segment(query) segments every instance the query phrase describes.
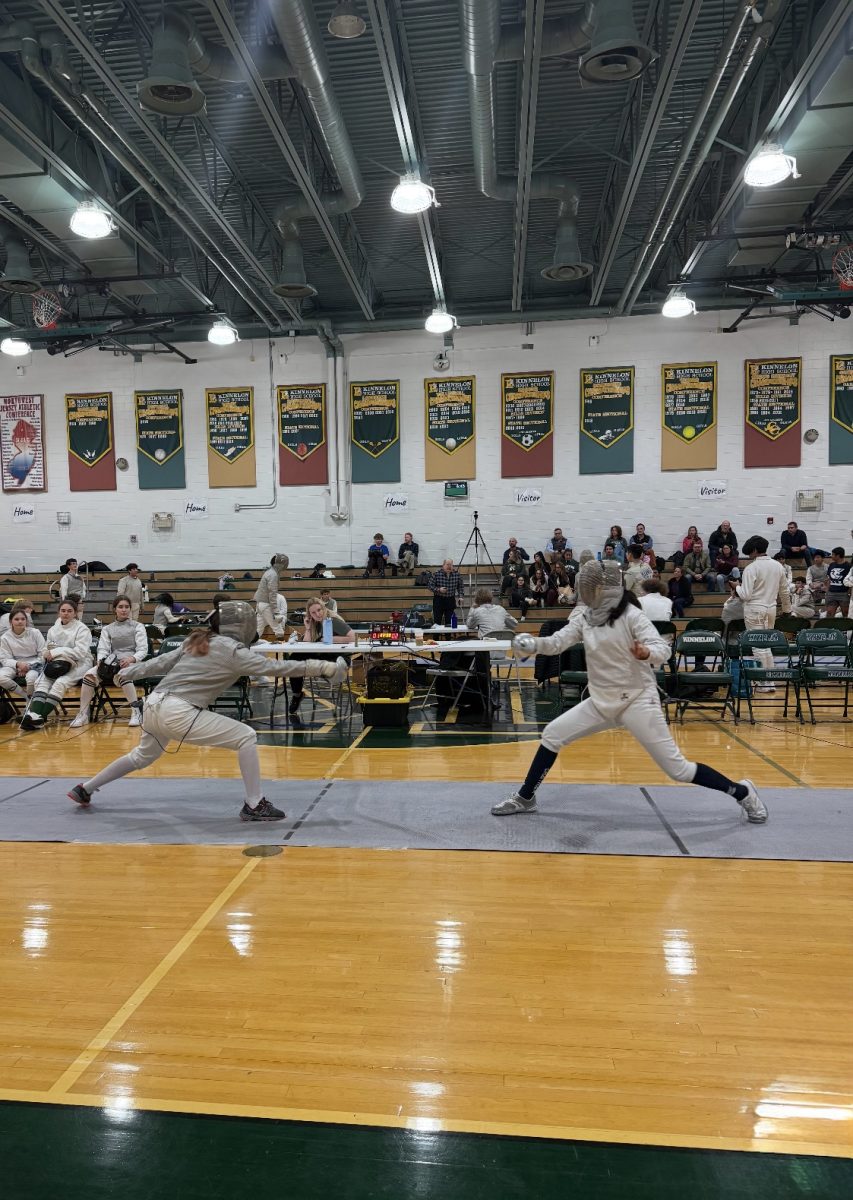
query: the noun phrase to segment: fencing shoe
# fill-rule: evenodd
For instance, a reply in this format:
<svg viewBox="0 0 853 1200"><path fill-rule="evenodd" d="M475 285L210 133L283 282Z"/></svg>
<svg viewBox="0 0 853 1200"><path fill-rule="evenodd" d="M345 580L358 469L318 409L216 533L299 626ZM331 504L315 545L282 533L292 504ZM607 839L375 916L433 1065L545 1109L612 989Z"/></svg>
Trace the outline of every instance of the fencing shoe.
<svg viewBox="0 0 853 1200"><path fill-rule="evenodd" d="M27 713L22 718L20 724L20 728L26 731L36 731L42 729L45 723L44 717L39 714Z"/></svg>
<svg viewBox="0 0 853 1200"><path fill-rule="evenodd" d="M90 723L89 715L87 710L81 710L71 723L70 728L74 729L84 727Z"/></svg>
<svg viewBox="0 0 853 1200"><path fill-rule="evenodd" d="M131 715L127 726L131 728L136 727L140 727L142 724L142 715L139 708L135 706L132 706Z"/></svg>
<svg viewBox="0 0 853 1200"><path fill-rule="evenodd" d="M245 802L239 814L241 821L248 822L254 821L261 822L268 822L281 820L285 818L286 814L272 805L266 798L262 798L254 809Z"/></svg>
<svg viewBox="0 0 853 1200"><path fill-rule="evenodd" d="M537 806L535 797L528 800L522 797L519 793L516 793L505 800L493 806L491 810L492 815L511 815L523 813L528 813L537 811Z"/></svg>
<svg viewBox="0 0 853 1200"><path fill-rule="evenodd" d="M81 784L73 787L68 793L68 797L79 805L84 807L89 805L91 800L91 795Z"/></svg>
<svg viewBox="0 0 853 1200"><path fill-rule="evenodd" d="M765 823L768 818L768 810L758 795L755 785L749 779L744 779L738 782L747 789L747 794L743 799L738 801L751 823Z"/></svg>

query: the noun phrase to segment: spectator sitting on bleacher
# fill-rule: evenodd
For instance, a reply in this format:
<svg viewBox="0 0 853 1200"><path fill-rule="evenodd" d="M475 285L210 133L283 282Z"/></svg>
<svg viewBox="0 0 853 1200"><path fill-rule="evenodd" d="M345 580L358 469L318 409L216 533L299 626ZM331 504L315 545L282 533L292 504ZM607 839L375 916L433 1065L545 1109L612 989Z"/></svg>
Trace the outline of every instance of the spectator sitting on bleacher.
<svg viewBox="0 0 853 1200"><path fill-rule="evenodd" d="M686 535L682 540L681 549L673 553L671 560L674 566L682 566L685 555L692 550L693 543L699 536L697 527L694 525L690 525Z"/></svg>
<svg viewBox="0 0 853 1200"><path fill-rule="evenodd" d="M625 566L624 560L619 560L617 553L618 547L614 545L611 541L608 541L604 547L602 555L602 561L609 561L614 560L620 562L620 566Z"/></svg>
<svg viewBox="0 0 853 1200"><path fill-rule="evenodd" d="M815 603L819 605L823 603L828 585L828 570L824 555L820 552L815 552L812 563L806 571L806 581ZM0 622L0 628L2 628L2 622Z"/></svg>
<svg viewBox="0 0 853 1200"><path fill-rule="evenodd" d="M177 603L171 593L162 592L155 599L155 608L152 622L164 633L169 625L180 623L182 614L189 611L186 607Z"/></svg>
<svg viewBox="0 0 853 1200"><path fill-rule="evenodd" d="M504 559L502 570L501 595L511 592L516 588L518 580L522 579L526 580L527 572L518 550L512 549Z"/></svg>
<svg viewBox="0 0 853 1200"><path fill-rule="evenodd" d="M413 540L412 532L406 532L398 550L398 560L397 565L401 574L405 576L413 575L418 564L419 544Z"/></svg>
<svg viewBox="0 0 853 1200"><path fill-rule="evenodd" d="M573 555L573 551L571 547L567 547L562 556L562 562L573 584L575 575L578 569L578 565L574 559Z"/></svg>
<svg viewBox="0 0 853 1200"><path fill-rule="evenodd" d="M606 552L607 548L611 547L614 553L613 556L624 566L626 561L627 555L628 544L623 535L621 526L617 525L612 525L610 529L610 533L605 542L603 550ZM602 557L605 557L604 552Z"/></svg>
<svg viewBox="0 0 853 1200"><path fill-rule="evenodd" d="M736 558L739 546L738 539L728 520L723 520L710 536L708 547L709 558L714 559L723 543L730 545Z"/></svg>
<svg viewBox="0 0 853 1200"><path fill-rule="evenodd" d="M563 561L557 561L552 566L548 581L548 590L546 594L546 602L549 607L559 603L566 604L570 601L561 598L563 593L571 593L573 603L574 599L574 593L572 585L572 580Z"/></svg>
<svg viewBox="0 0 853 1200"><path fill-rule="evenodd" d="M737 559L731 546L726 543L721 546L714 563L714 569L716 577L717 590L721 592L726 591L726 584L729 579L739 580L741 575Z"/></svg>
<svg viewBox="0 0 853 1200"><path fill-rule="evenodd" d="M667 587L669 597L672 601L675 617L683 618L685 609L693 605L694 601L690 577L684 572L683 568L676 566L668 582Z"/></svg>
<svg viewBox="0 0 853 1200"><path fill-rule="evenodd" d="M638 598L644 594L642 588L643 582L652 578L652 570L650 566L643 562L643 546L634 542L628 549L628 566L624 575L624 589L630 591Z"/></svg>
<svg viewBox="0 0 853 1200"><path fill-rule="evenodd" d="M646 531L644 524L638 522L635 533L631 537L629 543L629 551L631 546L638 545L650 549L654 546L653 537Z"/></svg>
<svg viewBox="0 0 853 1200"><path fill-rule="evenodd" d="M568 547L568 539L564 536L561 527L555 527L551 539L546 543L545 552L545 558L550 563L554 562L556 556L562 555Z"/></svg>
<svg viewBox="0 0 853 1200"><path fill-rule="evenodd" d="M390 552L388 547L384 542L383 533L376 533L373 538L373 542L367 551L367 565L362 578L368 578L373 570L377 571L383 579L386 573L386 565Z"/></svg>
<svg viewBox="0 0 853 1200"><path fill-rule="evenodd" d="M66 569L62 574L59 585L59 599L63 600L67 598L74 600L76 605L77 619L82 621L83 606L87 593L86 582L78 572L78 560L74 558L67 558L65 565Z"/></svg>
<svg viewBox="0 0 853 1200"><path fill-rule="evenodd" d="M546 603L546 598L549 586L548 577L545 571L541 566L536 566L529 577L530 604L535 607L545 607Z"/></svg>
<svg viewBox="0 0 853 1200"><path fill-rule="evenodd" d="M530 557L528 553L525 549L518 546L516 537L510 537L508 540L508 547L503 553L503 562L506 563L510 555L514 550L518 555L522 562L528 561Z"/></svg>
<svg viewBox="0 0 853 1200"><path fill-rule="evenodd" d="M640 606L648 618L653 621L671 621L673 606L672 600L668 597L666 589L660 582L651 579L643 582L641 593L639 597Z"/></svg>
<svg viewBox="0 0 853 1200"><path fill-rule="evenodd" d="M330 616L339 616L337 602L331 595L330 588L327 587L320 589L319 598L326 608Z"/></svg>
<svg viewBox="0 0 853 1200"><path fill-rule="evenodd" d="M716 591L716 575L711 566L708 554L704 549L701 538L696 538L690 552L685 557L682 565L685 574L693 584L705 581L708 591Z"/></svg>
<svg viewBox="0 0 853 1200"><path fill-rule="evenodd" d="M790 521L781 535L781 554L785 560L792 557L803 557L807 568L812 565L812 555L808 545L808 536L805 531L800 529L795 521Z"/></svg>
<svg viewBox="0 0 853 1200"><path fill-rule="evenodd" d="M536 569L541 569L546 576L550 573L550 567L543 552L538 551L534 553L532 564L528 572L528 578L530 578Z"/></svg>
<svg viewBox="0 0 853 1200"><path fill-rule="evenodd" d="M34 605L31 600L20 598L13 603L9 612L0 616L0 636L10 628L11 620L11 616L17 611L22 611L26 613L28 627L33 627L34 624L32 615L34 610Z"/></svg>
<svg viewBox="0 0 853 1200"><path fill-rule="evenodd" d="M519 609L523 620L526 617L528 609L533 601L533 594L531 591L529 579L526 575L521 575L517 578L515 586L510 595L510 604Z"/></svg>
<svg viewBox="0 0 853 1200"><path fill-rule="evenodd" d="M484 587L477 590L466 620L467 630L475 637L481 639L488 633L495 632L506 629L512 630L517 627L518 621L500 605L494 603L493 592L489 589Z"/></svg>
<svg viewBox="0 0 853 1200"><path fill-rule="evenodd" d="M812 620L817 617L817 607L807 586L805 577L800 576L794 579L794 590L791 597L791 609L792 615Z"/></svg>

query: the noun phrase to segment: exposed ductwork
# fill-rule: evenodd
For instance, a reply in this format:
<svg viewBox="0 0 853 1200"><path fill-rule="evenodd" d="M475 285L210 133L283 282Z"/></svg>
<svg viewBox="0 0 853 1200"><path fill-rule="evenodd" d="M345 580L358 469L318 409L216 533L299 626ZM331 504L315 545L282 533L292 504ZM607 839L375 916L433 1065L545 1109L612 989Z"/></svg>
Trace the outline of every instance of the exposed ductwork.
<svg viewBox="0 0 853 1200"><path fill-rule="evenodd" d="M554 257L550 265L542 269L541 274L544 279L565 283L579 281L589 277L593 271L593 265L582 260L578 239L577 220L578 198L573 201L561 200L559 205Z"/></svg>
<svg viewBox="0 0 853 1200"><path fill-rule="evenodd" d="M628 81L640 75L655 57L654 52L640 41L633 17L631 0L595 0L594 13L594 28L590 48L580 57L579 70L581 78L587 82L607 84Z"/></svg>
<svg viewBox="0 0 853 1200"><path fill-rule="evenodd" d="M317 293L317 289L307 282L303 253L297 222L290 216L290 209L284 208L275 216L275 222L284 242L283 266L281 279L273 287L273 292L283 298L294 299L313 298Z"/></svg>
<svg viewBox="0 0 853 1200"><path fill-rule="evenodd" d="M5 245L6 255L6 262L2 279L0 279L0 287L4 292L16 294L32 294L40 290L40 283L32 269L28 250L19 233L0 227L0 244Z"/></svg>

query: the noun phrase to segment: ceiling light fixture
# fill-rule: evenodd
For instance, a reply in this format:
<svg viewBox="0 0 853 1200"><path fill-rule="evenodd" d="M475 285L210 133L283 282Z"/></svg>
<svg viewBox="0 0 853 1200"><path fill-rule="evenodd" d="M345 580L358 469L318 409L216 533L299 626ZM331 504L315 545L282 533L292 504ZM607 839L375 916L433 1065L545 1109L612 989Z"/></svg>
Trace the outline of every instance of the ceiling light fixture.
<svg viewBox="0 0 853 1200"><path fill-rule="evenodd" d="M6 337L0 343L0 351L4 354L17 357L26 355L31 353L31 345L25 340L13 337Z"/></svg>
<svg viewBox="0 0 853 1200"><path fill-rule="evenodd" d="M663 316L669 318L679 318L694 315L696 311L696 306L694 301L686 296L682 289L676 289L665 301L661 310Z"/></svg>
<svg viewBox="0 0 853 1200"><path fill-rule="evenodd" d="M795 156L787 155L779 143L769 142L763 144L750 158L744 169L744 180L747 185L754 187L770 187L783 182L790 177L799 178Z"/></svg>
<svg viewBox="0 0 853 1200"><path fill-rule="evenodd" d="M341 39L352 39L360 36L366 31L366 24L352 0L340 0L333 11L328 23L328 31L334 36Z"/></svg>
<svg viewBox="0 0 853 1200"><path fill-rule="evenodd" d="M447 312L444 305L438 305L426 319L425 324L425 328L427 332L438 334L443 334L452 330L458 323L455 317Z"/></svg>
<svg viewBox="0 0 853 1200"><path fill-rule="evenodd" d="M77 235L89 239L98 239L106 237L112 233L114 228L111 216L107 211L94 201L82 201L76 208L70 219L70 227L72 232Z"/></svg>
<svg viewBox="0 0 853 1200"><path fill-rule="evenodd" d="M238 340L238 334L236 330L227 318L220 317L215 320L208 333L208 341L216 345L222 346L231 345Z"/></svg>
<svg viewBox="0 0 853 1200"><path fill-rule="evenodd" d="M399 212L407 214L416 214L427 210L432 206L438 207L434 188L426 184L415 174L409 174L401 177L399 184L393 190L390 202L392 208Z"/></svg>

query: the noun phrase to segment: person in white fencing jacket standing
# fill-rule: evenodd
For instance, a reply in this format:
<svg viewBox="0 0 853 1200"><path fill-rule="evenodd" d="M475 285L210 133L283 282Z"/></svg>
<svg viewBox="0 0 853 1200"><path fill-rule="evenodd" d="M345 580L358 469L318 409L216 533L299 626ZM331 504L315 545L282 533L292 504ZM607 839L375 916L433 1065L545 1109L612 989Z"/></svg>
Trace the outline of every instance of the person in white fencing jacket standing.
<svg viewBox="0 0 853 1200"><path fill-rule="evenodd" d="M272 631L273 639L284 639L284 627L276 615L276 610L280 585L280 571L286 570L289 564L289 557L285 554L274 554L270 561L270 566L263 574L254 595L257 608L256 617L257 635L262 638L267 627Z"/></svg>
<svg viewBox="0 0 853 1200"><path fill-rule="evenodd" d="M750 558L750 562L744 569L741 581L735 590L744 603L744 621L746 630L763 630L773 628L778 603L783 613L791 613L791 602L787 574L781 562L767 557L768 541L759 535L753 535L743 544L742 553ZM773 654L768 650L753 650L752 655L758 660L762 670L772 670L774 663ZM769 682L755 684L756 690L769 691L775 690L775 685Z"/></svg>

